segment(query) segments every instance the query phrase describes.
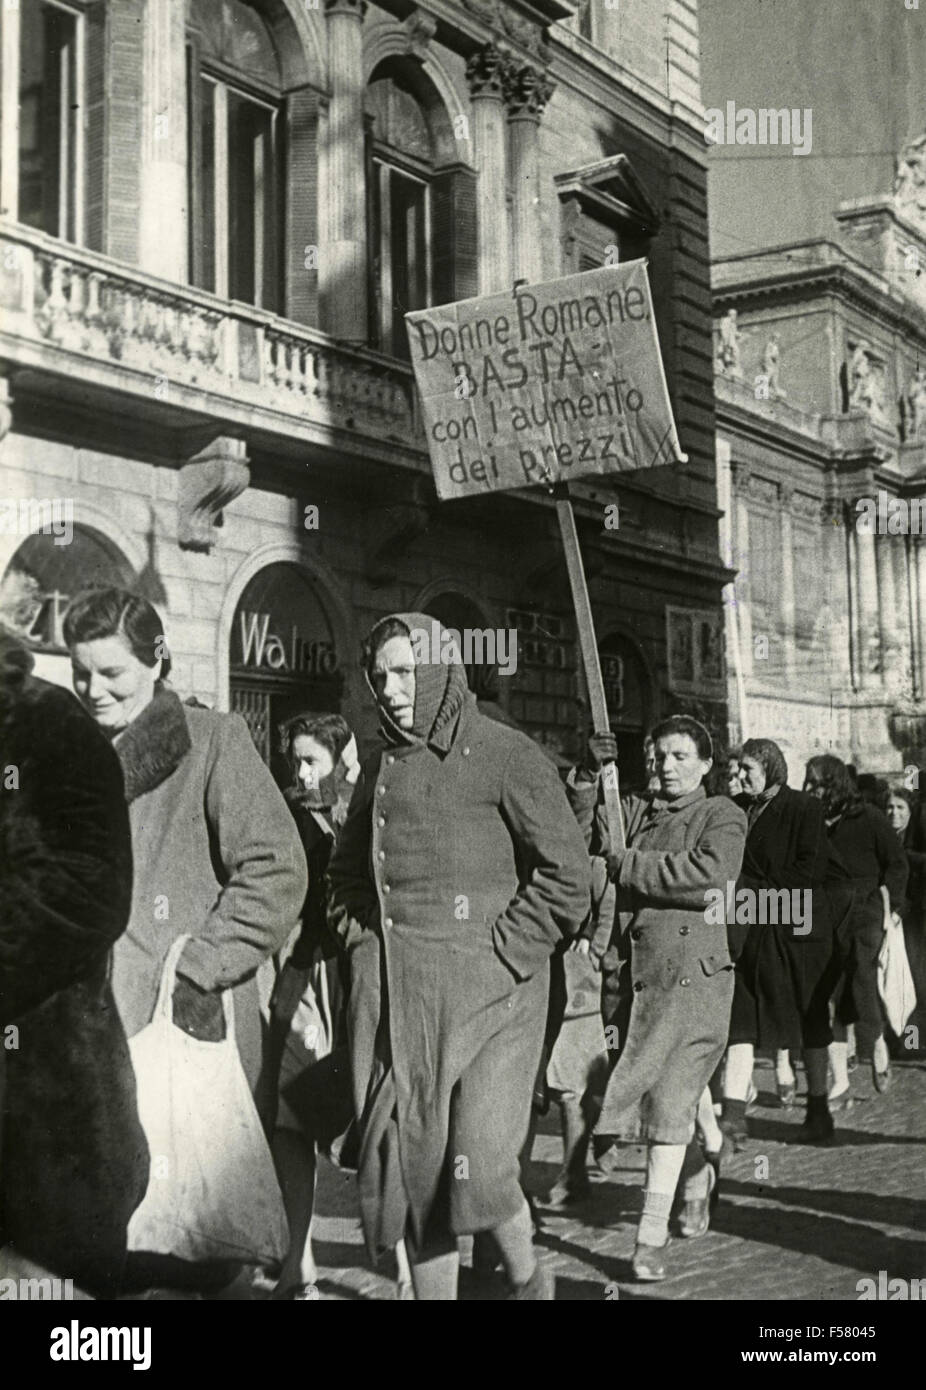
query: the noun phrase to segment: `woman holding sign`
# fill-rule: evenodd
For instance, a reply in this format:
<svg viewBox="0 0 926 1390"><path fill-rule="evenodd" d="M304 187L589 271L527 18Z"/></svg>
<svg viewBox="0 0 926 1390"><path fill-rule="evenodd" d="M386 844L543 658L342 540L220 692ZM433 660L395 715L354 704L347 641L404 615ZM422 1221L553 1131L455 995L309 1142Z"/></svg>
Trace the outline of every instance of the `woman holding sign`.
<svg viewBox="0 0 926 1390"><path fill-rule="evenodd" d="M703 783L712 766L712 741L706 728L688 716L672 716L653 729L658 788L624 802L627 848L614 850L609 843L597 779L579 769L568 785L570 800L591 847L597 842L616 887L620 927L630 932L633 999L626 1044L609 1081L597 1133L620 1133L624 1115L642 1102L643 1133L648 1143L646 1187L633 1264L635 1276L644 1281L664 1280L669 1217L680 1178L682 1182L681 1235L705 1235L709 1221L709 1200L717 1176L694 1139L697 1104L726 1046L734 982L724 923L714 924L707 907L740 874L747 827L745 813L725 797L707 797ZM609 736L595 736L593 751L596 763L615 757L617 741Z"/></svg>

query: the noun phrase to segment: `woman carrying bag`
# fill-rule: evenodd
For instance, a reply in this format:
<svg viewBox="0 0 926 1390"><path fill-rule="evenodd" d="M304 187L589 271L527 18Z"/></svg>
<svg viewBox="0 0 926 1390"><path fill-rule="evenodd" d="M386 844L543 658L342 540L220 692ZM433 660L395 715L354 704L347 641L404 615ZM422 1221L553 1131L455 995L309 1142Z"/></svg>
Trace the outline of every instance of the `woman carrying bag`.
<svg viewBox="0 0 926 1390"><path fill-rule="evenodd" d="M175 957L176 980L169 1003L173 1026L201 1042L221 1041L229 1012L234 1018L236 1050L251 1095L256 1097L263 1059L261 1003L257 975L296 927L307 884L305 856L286 804L239 717L183 705L166 683L170 663L160 617L147 601L123 589L86 590L70 603L64 626L77 696L111 740L123 769L135 867L129 927L114 946L112 984L117 1010L130 1040L152 1021L170 951L180 936L187 938ZM200 1286L225 1282L235 1271L174 1259L171 1251L161 1250L130 1255L129 1270L138 1282ZM215 1158L233 1130L236 1117L229 1115L225 1132L214 1135ZM139 1074L140 1110L146 1080ZM176 1193L182 1186L173 1182L161 1184ZM177 1212L178 1228L191 1214Z"/></svg>

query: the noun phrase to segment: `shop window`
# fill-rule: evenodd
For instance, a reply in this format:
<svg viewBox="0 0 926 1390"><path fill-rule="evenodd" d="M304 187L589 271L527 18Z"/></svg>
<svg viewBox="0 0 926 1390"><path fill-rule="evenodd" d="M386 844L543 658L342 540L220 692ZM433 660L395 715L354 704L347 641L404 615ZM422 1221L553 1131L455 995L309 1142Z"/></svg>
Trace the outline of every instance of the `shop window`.
<svg viewBox="0 0 926 1390"><path fill-rule="evenodd" d="M282 164L282 127L279 68L272 44L256 13L236 0L220 5L199 0L193 5L193 28L188 49L190 248L191 280L200 288L277 312L281 309Z"/></svg>
<svg viewBox="0 0 926 1390"><path fill-rule="evenodd" d="M53 0L24 0L21 9L19 105L19 222L75 243L82 239L84 202L85 32L82 14Z"/></svg>

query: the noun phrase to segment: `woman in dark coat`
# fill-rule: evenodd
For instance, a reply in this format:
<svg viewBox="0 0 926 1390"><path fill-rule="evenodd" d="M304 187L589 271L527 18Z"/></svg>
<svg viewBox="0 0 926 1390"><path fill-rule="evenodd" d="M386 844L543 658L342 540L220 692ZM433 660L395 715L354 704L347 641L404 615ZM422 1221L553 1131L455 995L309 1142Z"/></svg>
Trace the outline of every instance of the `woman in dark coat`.
<svg viewBox="0 0 926 1390"><path fill-rule="evenodd" d="M148 1178L148 1151L137 1115L134 1078L126 1040L108 983L109 953L128 923L132 882L131 840L118 759L71 694L30 676L32 654L0 628L0 740L3 786L0 796L0 1043L6 1068L5 1086L0 1086L0 1246L8 1242L16 1252L99 1297L115 1297L122 1279L128 1220L143 1198Z"/></svg>
<svg viewBox="0 0 926 1390"><path fill-rule="evenodd" d="M831 754L811 758L806 767L805 789L822 801L830 844L852 881L856 897L846 926L836 931L836 950L844 973L835 993L834 1041L829 1048L833 1079L828 1101L845 1105L849 1097L846 1026L856 1022L860 1047L871 1048L874 1085L880 1093L886 1090L890 1081L889 1055L884 1037L884 1016L877 986L877 958L883 939L883 901L880 887L887 888L891 909L898 912L905 896L908 874L906 855L886 818L878 808L862 800L851 781L847 765Z"/></svg>
<svg viewBox="0 0 926 1390"><path fill-rule="evenodd" d="M708 1230L710 1194L716 1177L694 1138L696 1113L701 1097L726 1045L734 978L723 915L712 915L711 906L719 895L721 903L741 870L747 818L726 796L707 798L703 782L713 766L709 731L689 716L673 716L653 729L660 789L625 803L626 848L607 854L609 875L617 884L620 921L630 937L633 999L626 1042L608 1083L597 1134L620 1134L628 1111L644 1101L644 1134L649 1143L644 1204L634 1257L634 1272L640 1280L664 1280L669 1213L681 1178L683 1199L682 1234L699 1237ZM591 844L595 827L599 843L608 844L599 815L595 826L599 784L585 785L578 775L568 789L575 813Z"/></svg>
<svg viewBox="0 0 926 1390"><path fill-rule="evenodd" d="M239 716L185 706L164 682L170 666L161 620L149 602L124 590L103 588L77 595L66 612L64 628L77 696L112 743L123 769L135 865L131 917L113 952L112 994L129 1039L151 1020L167 953L179 935L189 936L179 958L173 1000L173 1023L194 1037L213 1042L224 1035L222 992L233 990L236 1042L244 1071L254 1094L263 1073L263 1009L272 987L272 954L284 945L297 924L307 887L306 859L286 803ZM204 1271L168 1256L148 1262L134 1255L130 1263L140 1281L200 1282ZM269 977L266 998L260 998L260 973ZM273 1096L258 1096L258 1104L270 1107Z"/></svg>
<svg viewBox="0 0 926 1390"><path fill-rule="evenodd" d="M736 802L746 810L749 827L742 872L736 889L753 895L744 903L765 903L765 911L742 913L753 920L744 927L728 922L732 938L739 931L744 939L738 955L724 1086L723 1128L737 1144L747 1133L745 1110L755 1050L803 1049L808 1081L807 1118L798 1135L805 1141L825 1141L833 1135L833 1124L827 1104L828 1046L832 1039L829 1016L834 941L833 905L826 888L830 854L820 801L787 786L787 765L779 746L769 739L747 739L740 758L744 790Z"/></svg>
<svg viewBox="0 0 926 1390"><path fill-rule="evenodd" d="M917 1007L907 1023L918 1028L918 1035L926 1048L926 843L918 798L905 787L892 787L888 791L881 806L901 844L908 861L909 875L906 892L900 911L903 923L906 952L916 993ZM919 1047L907 1050L905 1046L904 1051L918 1051Z"/></svg>
<svg viewBox="0 0 926 1390"><path fill-rule="evenodd" d="M576 930L588 913L590 874L585 849L553 765L529 738L479 714L457 652L425 653L412 637L439 628L427 614L398 614L376 624L365 649L365 667L377 702L385 744L365 764L330 865L331 922L351 956L349 1022L356 1111L361 1128L360 1183L362 1214L369 1247L374 1257L406 1237L417 1298L456 1298L456 1236L492 1231L515 1298L548 1299L553 1291L533 1252L531 1218L519 1181L519 1152L526 1137L533 1089L543 1042L549 991L549 959L558 940Z"/></svg>

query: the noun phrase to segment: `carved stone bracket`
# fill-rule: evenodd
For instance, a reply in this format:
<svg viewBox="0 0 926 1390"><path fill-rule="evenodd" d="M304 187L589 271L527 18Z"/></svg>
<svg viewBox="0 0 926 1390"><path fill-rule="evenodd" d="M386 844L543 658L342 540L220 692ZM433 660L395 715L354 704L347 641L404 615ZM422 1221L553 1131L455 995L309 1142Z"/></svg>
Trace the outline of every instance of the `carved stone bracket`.
<svg viewBox="0 0 926 1390"><path fill-rule="evenodd" d="M178 507L178 539L181 549L210 552L217 539L215 530L224 508L245 491L251 481L244 441L222 435L210 443L181 468L179 478Z"/></svg>
<svg viewBox="0 0 926 1390"><path fill-rule="evenodd" d="M426 57L430 43L436 33L437 23L434 17L419 9L414 9L408 16L404 22L403 27L407 35L407 54L419 62L423 62Z"/></svg>

